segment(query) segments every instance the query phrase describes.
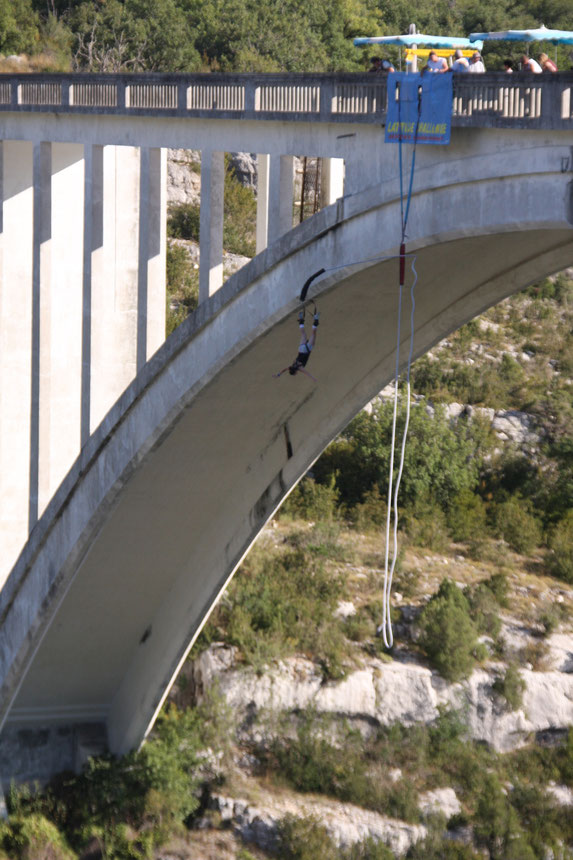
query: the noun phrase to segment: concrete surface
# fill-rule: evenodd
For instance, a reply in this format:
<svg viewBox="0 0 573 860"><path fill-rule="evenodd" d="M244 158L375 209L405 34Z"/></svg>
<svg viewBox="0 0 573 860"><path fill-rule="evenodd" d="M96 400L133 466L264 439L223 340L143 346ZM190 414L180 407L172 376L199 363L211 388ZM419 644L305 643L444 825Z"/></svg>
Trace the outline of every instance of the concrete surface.
<svg viewBox="0 0 573 860"><path fill-rule="evenodd" d="M105 723L112 751L124 752L144 738L182 661L221 592L267 519L327 444L350 418L393 377L398 261L378 258L395 255L400 241L398 183L392 171L396 151L385 149L380 170L387 180L338 201L267 248L198 309L151 359L95 432L34 531L0 597L0 685L3 717L12 726ZM408 250L417 256L415 357L497 301L538 278L573 264L571 177L561 171L561 158L569 152L566 138L490 137L490 152L484 157L485 138L461 130L447 160L440 166L435 153L421 156L408 230ZM271 377L294 358L298 341L297 294L305 277L324 266L335 268L312 285L322 313L316 350L308 367L319 383L304 377ZM401 364L406 360L408 332L403 328Z"/></svg>

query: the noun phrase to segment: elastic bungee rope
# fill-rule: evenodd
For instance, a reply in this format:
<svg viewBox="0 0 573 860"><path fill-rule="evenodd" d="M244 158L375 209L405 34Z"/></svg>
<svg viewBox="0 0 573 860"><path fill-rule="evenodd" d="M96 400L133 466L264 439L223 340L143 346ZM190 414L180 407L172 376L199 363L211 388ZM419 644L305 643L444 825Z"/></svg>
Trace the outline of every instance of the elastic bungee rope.
<svg viewBox="0 0 573 860"><path fill-rule="evenodd" d="M385 551L383 606L383 621L377 632L382 632L385 646L390 649L394 644L391 619L391 587L398 554L398 495L404 464L406 443L410 414L410 375L414 336L414 318L415 306L414 289L417 282L417 274L413 259L412 264L414 280L410 289L411 304L410 325L410 341L407 368L406 418L402 437L400 461L393 495L393 485L399 381L399 361L401 329L402 298L405 279L405 248L406 230L412 196L417 138L421 112L421 85L418 90L418 109L411 164L409 184L405 210L404 211L403 192L402 131L401 120L401 97L398 83L399 158L401 226L401 239L399 259L399 292L396 349L394 400L389 471ZM389 568L389 553L392 506L394 511L393 534L393 552L392 561Z"/></svg>

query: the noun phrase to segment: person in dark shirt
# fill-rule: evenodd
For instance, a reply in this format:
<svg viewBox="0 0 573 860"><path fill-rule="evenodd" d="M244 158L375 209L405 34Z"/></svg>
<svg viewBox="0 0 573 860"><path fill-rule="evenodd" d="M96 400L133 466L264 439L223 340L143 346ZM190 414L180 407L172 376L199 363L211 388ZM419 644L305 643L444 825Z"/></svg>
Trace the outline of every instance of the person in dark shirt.
<svg viewBox="0 0 573 860"><path fill-rule="evenodd" d="M290 375L294 375L298 372L304 373L315 381L316 380L308 371L304 370L316 341L316 334L319 323L319 313L315 310L310 338L307 338L304 320L304 310L300 311L298 317L299 326L301 337L297 356L291 365L285 368L278 373L273 375L277 378L288 370Z"/></svg>

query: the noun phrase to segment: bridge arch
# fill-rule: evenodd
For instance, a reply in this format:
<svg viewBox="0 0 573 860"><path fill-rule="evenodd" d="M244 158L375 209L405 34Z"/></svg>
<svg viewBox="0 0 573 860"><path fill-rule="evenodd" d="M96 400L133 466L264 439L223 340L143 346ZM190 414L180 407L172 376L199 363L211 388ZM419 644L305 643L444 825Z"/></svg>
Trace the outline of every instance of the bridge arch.
<svg viewBox="0 0 573 860"><path fill-rule="evenodd" d="M395 256L400 242L398 185L394 179L340 200L280 239L238 273L173 334L134 381L90 439L35 529L0 596L0 683L3 719L18 724L101 722L107 726L110 748L119 754L138 744L148 731L168 689L211 607L267 520L318 455L351 417L393 377L398 265ZM556 168L549 146L546 160L539 156L535 174L527 171L527 162L494 154L479 174L425 170L418 173L408 232L408 249L416 254L418 271L415 357L491 305L537 279L572 264L571 182ZM273 379L271 374L289 362L297 351L296 295L305 276L324 266L332 269L312 288L323 313L311 366L319 385L304 377ZM403 330L401 361L407 359L407 330Z"/></svg>

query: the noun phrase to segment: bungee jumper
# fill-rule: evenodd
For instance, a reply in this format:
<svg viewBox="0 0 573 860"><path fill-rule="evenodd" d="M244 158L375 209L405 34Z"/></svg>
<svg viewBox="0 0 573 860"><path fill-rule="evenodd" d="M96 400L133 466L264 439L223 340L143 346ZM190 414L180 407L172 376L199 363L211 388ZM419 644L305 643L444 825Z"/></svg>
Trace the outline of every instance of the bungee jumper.
<svg viewBox="0 0 573 860"><path fill-rule="evenodd" d="M314 308L312 328L310 338L307 337L305 326L305 313L304 309L299 310L298 321L301 337L298 350L298 354L292 364L286 367L279 372L273 375L276 379L288 370L289 374L294 376L297 372L301 372L308 376L316 382L316 378L305 369L307 363L316 341L316 335L319 322L319 313L313 301Z"/></svg>

